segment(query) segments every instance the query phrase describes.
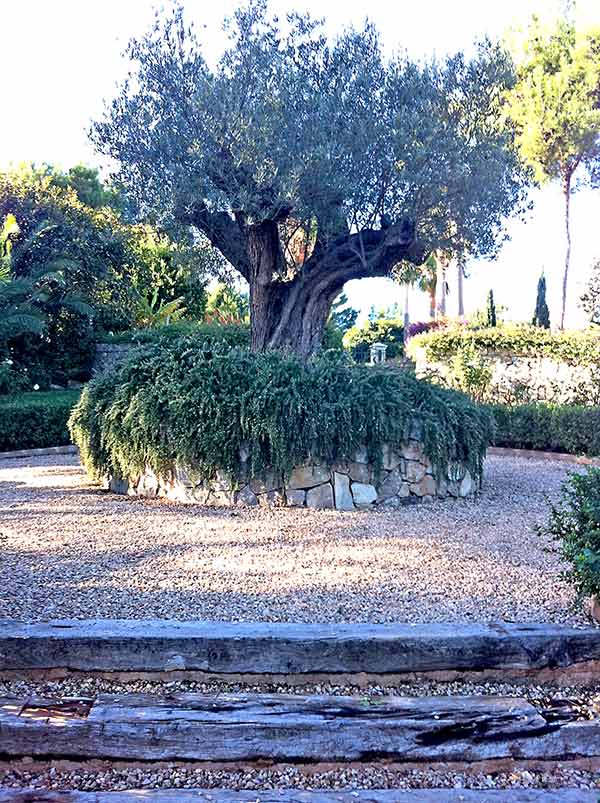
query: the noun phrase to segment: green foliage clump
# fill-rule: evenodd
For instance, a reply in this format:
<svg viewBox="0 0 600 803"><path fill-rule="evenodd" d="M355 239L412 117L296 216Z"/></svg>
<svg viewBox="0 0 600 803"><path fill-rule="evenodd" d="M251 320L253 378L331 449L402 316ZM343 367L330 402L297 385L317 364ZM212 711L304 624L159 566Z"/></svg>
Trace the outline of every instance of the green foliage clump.
<svg viewBox="0 0 600 803"><path fill-rule="evenodd" d="M403 323L399 320L393 320L381 318L366 321L362 326L352 326L343 337L343 346L350 351L354 359L358 362L365 362L369 360L370 354L370 347L373 343L380 342L387 344L386 359L391 359L404 354L404 330Z"/></svg>
<svg viewBox="0 0 600 803"><path fill-rule="evenodd" d="M546 329L527 325L514 325L473 330L466 327L455 327L414 336L410 341L409 351L413 357L418 349L423 347L428 362L435 362L448 360L461 351L471 352L473 349L482 353L506 353L514 356L521 355L550 358L578 365L587 365L600 364L600 333L591 330L554 333Z"/></svg>
<svg viewBox="0 0 600 803"><path fill-rule="evenodd" d="M548 524L540 531L558 541L561 557L571 565L563 576L574 585L580 599L590 595L600 597L600 468L588 468L585 473L571 473L562 488L562 496L559 505L553 506Z"/></svg>
<svg viewBox="0 0 600 803"><path fill-rule="evenodd" d="M171 342L185 336L192 338L199 344L210 343L223 343L232 347L239 346L244 347L250 345L250 333L248 324L229 324L225 325L210 323L202 323L186 320L156 328L128 330L124 332L106 334L100 337L98 342L107 343L130 343L134 345L143 345L155 343Z"/></svg>
<svg viewBox="0 0 600 803"><path fill-rule="evenodd" d="M218 469L238 481L242 470L240 449L248 453L248 469L256 477L271 469L285 474L308 458L332 462L350 458L358 446L366 444L374 465L380 464L382 443L401 444L415 425L421 429L425 452L436 466L444 467L454 459L465 462L475 478L479 478L492 424L491 416L460 393L439 388L402 371L362 367L330 354L305 362L295 355L279 352L253 353L247 350L199 345L196 336L142 348L113 373L95 378L85 389L70 421L70 430L88 470L98 478L110 473L133 478L147 466L159 471L168 470L176 461L205 479L213 476Z"/></svg>
<svg viewBox="0 0 600 803"><path fill-rule="evenodd" d="M249 296L230 284L219 282L210 292L207 297L205 311L205 317L208 322L225 324L230 323L238 323L249 322Z"/></svg>
<svg viewBox="0 0 600 803"><path fill-rule="evenodd" d="M68 444L71 442L67 424L70 414L80 395L80 390L69 390L60 392L32 392L8 395L0 400L0 451L7 451L32 448L41 448Z"/></svg>
<svg viewBox="0 0 600 803"><path fill-rule="evenodd" d="M483 401L491 383L493 370L475 349L462 350L452 357L449 376L450 386L460 390L479 402Z"/></svg>
<svg viewBox="0 0 600 803"><path fill-rule="evenodd" d="M600 407L593 407L536 403L515 406L499 405L489 406L496 423L494 445L515 448L534 449L592 456L600 456Z"/></svg>

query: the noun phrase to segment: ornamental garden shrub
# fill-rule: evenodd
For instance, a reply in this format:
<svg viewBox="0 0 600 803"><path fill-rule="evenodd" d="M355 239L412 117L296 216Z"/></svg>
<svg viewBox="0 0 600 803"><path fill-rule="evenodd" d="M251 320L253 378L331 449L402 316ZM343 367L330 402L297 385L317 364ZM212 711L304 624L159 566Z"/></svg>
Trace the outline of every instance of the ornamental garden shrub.
<svg viewBox="0 0 600 803"><path fill-rule="evenodd" d="M424 451L436 467L444 468L453 460L464 462L476 481L480 478L485 451L492 433L492 416L461 394L416 379L412 374L393 369L360 366L332 352L306 361L295 355L278 352L253 353L245 349L200 343L196 337L185 337L173 342L163 342L142 347L113 373L99 376L87 385L71 417L70 430L89 472L98 478L111 474L128 478L137 476L148 466L160 474L176 463L193 470L200 479L212 478L218 469L237 481L242 470L240 452L243 447L251 476L259 477L271 469L285 474L309 458L328 463L349 458L360 445L366 445L373 464L379 465L383 443L401 444L416 418L421 424Z"/></svg>
<svg viewBox="0 0 600 803"><path fill-rule="evenodd" d="M8 451L33 448L41 448L68 444L71 442L67 424L70 414L80 395L79 389L46 393L42 392L15 393L4 397L0 400L0 451Z"/></svg>
<svg viewBox="0 0 600 803"><path fill-rule="evenodd" d="M373 343L380 342L387 344L386 359L391 359L400 356L404 353L404 330L402 322L398 320L381 318L367 321L362 325L351 327L345 334L343 338L344 348L348 349L355 361L361 363L367 362L370 357L370 347Z"/></svg>
<svg viewBox="0 0 600 803"><path fill-rule="evenodd" d="M552 507L549 522L540 532L549 535L557 541L561 556L570 565L563 577L574 585L580 599L590 596L600 597L600 469L593 467L582 473L572 473L563 485L561 499L558 505Z"/></svg>

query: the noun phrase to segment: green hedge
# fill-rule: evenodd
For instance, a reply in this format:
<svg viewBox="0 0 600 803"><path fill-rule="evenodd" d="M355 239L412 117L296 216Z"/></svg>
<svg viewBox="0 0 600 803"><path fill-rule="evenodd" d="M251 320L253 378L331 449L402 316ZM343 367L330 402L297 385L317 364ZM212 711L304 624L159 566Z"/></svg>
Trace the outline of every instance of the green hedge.
<svg viewBox="0 0 600 803"><path fill-rule="evenodd" d="M0 399L0 451L8 451L33 448L40 448L63 445L71 443L67 422L74 406L78 402L81 390L66 390L57 392L32 392L7 396Z"/></svg>
<svg viewBox="0 0 600 803"><path fill-rule="evenodd" d="M258 477L269 468L285 473L309 457L330 462L349 458L360 444L366 444L376 465L384 442L397 444L405 440L416 418L420 423L426 453L440 468L455 458L466 463L477 480L492 427L491 416L463 395L418 380L404 372L359 366L331 353L305 363L296 356L274 352L255 354L243 349L212 348L199 344L195 337L141 348L113 373L97 377L86 387L69 423L88 470L97 477L111 472L126 477L136 476L147 464L161 472L175 461L196 471L199 477L211 477L219 468L235 480L241 477L240 447L247 452L250 473Z"/></svg>
<svg viewBox="0 0 600 803"><path fill-rule="evenodd" d="M545 357L580 365L586 365L600 363L600 330L579 331L555 333L543 328L526 325L513 325L473 330L466 327L456 327L417 335L409 341L408 350L413 358L418 348L424 348L428 362L445 361L462 352L486 352Z"/></svg>
<svg viewBox="0 0 600 803"><path fill-rule="evenodd" d="M221 325L183 321L154 329L146 329L130 330L114 334L106 333L98 338L98 342L110 344L129 343L142 345L172 341L185 336L193 336L200 342L206 342L222 341L232 346L249 346L250 338L249 326L244 324L235 324Z"/></svg>
<svg viewBox="0 0 600 803"><path fill-rule="evenodd" d="M600 456L600 407L567 406L540 404L513 406L494 405L489 407L497 424L493 443L498 446L560 452L596 456Z"/></svg>

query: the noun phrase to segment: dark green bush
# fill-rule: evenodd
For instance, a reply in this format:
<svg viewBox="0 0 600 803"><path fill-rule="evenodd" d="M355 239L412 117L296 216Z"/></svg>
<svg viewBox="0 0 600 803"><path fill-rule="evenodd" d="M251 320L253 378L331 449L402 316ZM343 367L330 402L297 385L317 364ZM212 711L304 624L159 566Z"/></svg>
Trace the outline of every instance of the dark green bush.
<svg viewBox="0 0 600 803"><path fill-rule="evenodd" d="M351 353L356 362L367 362L370 357L370 346L374 343L379 342L387 344L386 359L391 359L400 356L404 353L404 331L402 321L382 318L366 321L362 326L353 326L343 335L343 344Z"/></svg>
<svg viewBox="0 0 600 803"><path fill-rule="evenodd" d="M489 409L493 414L496 424L494 445L515 448L535 449L593 456L600 456L600 407L566 406L537 403L517 406L492 405Z"/></svg>
<svg viewBox="0 0 600 803"><path fill-rule="evenodd" d="M67 425L70 414L80 395L79 389L59 392L35 392L16 394L4 397L0 401L0 451L7 451L32 448L39 448L69 444L71 441Z"/></svg>
<svg viewBox="0 0 600 803"><path fill-rule="evenodd" d="M558 542L561 555L571 566L562 576L574 585L580 598L595 595L600 598L600 468L589 468L585 473L579 474L572 473L562 487L561 501L558 506L553 506L548 524L540 532L549 535Z"/></svg>
<svg viewBox="0 0 600 803"><path fill-rule="evenodd" d="M309 457L329 462L350 457L359 445L366 444L376 465L384 442L398 444L405 440L415 419L422 430L425 451L440 468L455 459L466 462L475 478L479 477L492 426L491 416L460 393L440 388L399 371L358 366L332 354L304 363L297 356L278 353L253 354L246 350L203 346L195 336L170 343L155 344L139 350L114 373L96 378L86 387L70 421L71 433L89 470L98 477L112 472L127 477L137 475L147 464L160 472L176 461L195 470L202 477L211 477L218 468L235 478L240 478L240 446L248 452L250 472L258 476L270 468L285 472Z"/></svg>
<svg viewBox="0 0 600 803"><path fill-rule="evenodd" d="M185 336L194 337L198 343L209 342L223 342L231 346L249 346L250 338L249 326L245 324L230 324L226 325L181 321L176 323L154 329L143 329L131 330L114 334L105 334L99 338L99 342L108 343L129 343L141 345L173 341Z"/></svg>

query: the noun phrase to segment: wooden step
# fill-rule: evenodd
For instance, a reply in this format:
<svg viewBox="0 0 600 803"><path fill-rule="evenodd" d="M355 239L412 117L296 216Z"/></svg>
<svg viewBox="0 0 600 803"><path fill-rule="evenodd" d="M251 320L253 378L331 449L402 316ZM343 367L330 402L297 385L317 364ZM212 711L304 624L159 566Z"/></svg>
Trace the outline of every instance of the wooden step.
<svg viewBox="0 0 600 803"><path fill-rule="evenodd" d="M0 803L142 803L239 803L598 803L599 790L567 789L520 789L498 790L430 789L395 790L318 790L304 791L287 789L259 791L236 791L220 789L149 789L114 792L94 792L27 790L0 790Z"/></svg>
<svg viewBox="0 0 600 803"><path fill-rule="evenodd" d="M503 758L540 759L596 758L600 756L600 720L579 721L570 709L545 714L524 699L515 698L442 696L434 697L392 697L364 698L344 696L235 694L208 695L187 693L165 697L140 694L100 695L94 700L68 700L4 698L0 700L0 756L46 756L83 759L238 761L266 760L315 762L386 759L415 762L457 761L464 762Z"/></svg>
<svg viewBox="0 0 600 803"><path fill-rule="evenodd" d="M342 673L398 674L452 671L533 670L589 666L598 669L600 660L600 628L577 628L548 624L320 624L189 622L158 620L73 620L31 624L5 620L0 622L0 671L52 669L91 672L159 672L180 670L212 673L285 675L315 673Z"/></svg>

